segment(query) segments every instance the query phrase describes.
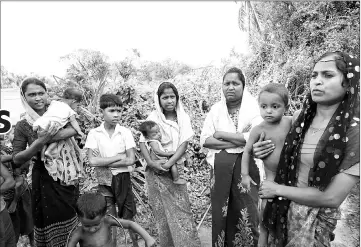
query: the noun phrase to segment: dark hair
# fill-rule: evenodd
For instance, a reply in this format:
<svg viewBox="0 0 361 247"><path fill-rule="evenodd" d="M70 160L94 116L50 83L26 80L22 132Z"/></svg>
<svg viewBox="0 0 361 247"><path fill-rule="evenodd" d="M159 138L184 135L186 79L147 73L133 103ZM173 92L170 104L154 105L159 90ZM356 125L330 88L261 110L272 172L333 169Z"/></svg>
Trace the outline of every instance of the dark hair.
<svg viewBox="0 0 361 247"><path fill-rule="evenodd" d="M339 71L341 71L344 76L344 80L343 80L341 85L344 87L345 87L344 83L347 82L347 73L348 73L347 69L347 65L343 56L341 52L340 51L336 51L334 52L327 52L322 55L316 62L315 65L319 62L324 58L328 57L332 57L332 60L335 61L336 66Z"/></svg>
<svg viewBox="0 0 361 247"><path fill-rule="evenodd" d="M142 123L141 123L139 127L139 131L143 134L144 137L147 137L147 131L148 131L152 128L158 124L153 121L146 121Z"/></svg>
<svg viewBox="0 0 361 247"><path fill-rule="evenodd" d="M157 91L157 92L159 103L160 105L160 98L162 94L163 94L165 90L170 88L171 89L172 89L176 97L176 103L178 103L179 99L179 94L177 88L170 82L163 82L159 87Z"/></svg>
<svg viewBox="0 0 361 247"><path fill-rule="evenodd" d="M243 81L242 82L243 88L245 87L245 78L242 71L239 68L233 67L229 69L224 75L222 81L224 81L226 75L232 73L236 73L238 76L239 80Z"/></svg>
<svg viewBox="0 0 361 247"><path fill-rule="evenodd" d="M120 107L122 106L122 102L118 96L114 94L102 94L100 98L100 108L104 110L105 109L109 107Z"/></svg>
<svg viewBox="0 0 361 247"><path fill-rule="evenodd" d="M279 95L287 108L289 100L289 95L288 91L284 85L280 83L270 83L261 88L261 89L258 96L258 101L260 97L260 96L263 92L274 93Z"/></svg>
<svg viewBox="0 0 361 247"><path fill-rule="evenodd" d="M78 102L80 102L81 101L83 97L82 98L82 93L79 89L75 88L69 88L65 89L65 90L63 94L63 98L66 99L73 99L77 101Z"/></svg>
<svg viewBox="0 0 361 247"><path fill-rule="evenodd" d="M25 93L28 85L33 84L40 86L46 91L47 91L47 89L44 83L40 80L34 77L30 77L25 79L22 82L21 87L21 91L22 91L24 95Z"/></svg>
<svg viewBox="0 0 361 247"><path fill-rule="evenodd" d="M97 217L98 216L104 216L106 213L107 209L106 200L104 196L98 193L88 193L81 195L78 199L75 208L78 217L84 217L91 220Z"/></svg>

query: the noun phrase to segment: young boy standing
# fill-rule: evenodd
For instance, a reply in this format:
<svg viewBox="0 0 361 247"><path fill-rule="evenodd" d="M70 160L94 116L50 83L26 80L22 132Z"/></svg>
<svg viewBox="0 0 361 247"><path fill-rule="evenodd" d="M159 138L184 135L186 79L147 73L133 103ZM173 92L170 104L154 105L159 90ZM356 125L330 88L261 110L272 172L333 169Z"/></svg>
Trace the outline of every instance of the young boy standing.
<svg viewBox="0 0 361 247"><path fill-rule="evenodd" d="M258 101L261 115L264 120L263 122L253 128L244 150L241 166L242 179L241 184L245 190L250 190L250 184L256 184L249 175L249 162L251 158L252 148L253 144L258 141L263 131L266 140L272 140L276 147L272 154L263 159L266 178L266 180L273 181L276 175L277 167L280 159L280 155L287 135L291 127L292 117L284 116L285 113L288 107L289 97L287 89L283 84L277 83L270 83L262 88L259 94ZM260 234L258 242L258 247L267 247L268 232L261 222L260 227ZM267 200L263 198L261 206L260 217L263 218L264 208Z"/></svg>
<svg viewBox="0 0 361 247"><path fill-rule="evenodd" d="M135 153L134 149L136 146L134 139L130 130L124 127L119 125L122 103L117 95L111 94L105 94L100 97L100 107L104 122L97 128L90 130L85 145L88 150L88 158L90 166L95 167L95 172L99 183L98 190L102 195L106 197L108 208L114 208L114 202L118 208L118 217L123 219L132 220L136 213L136 209L130 177L130 171L132 171L132 166L135 162ZM134 246L138 246L134 233L129 231L130 236ZM111 213L115 214L114 209Z"/></svg>

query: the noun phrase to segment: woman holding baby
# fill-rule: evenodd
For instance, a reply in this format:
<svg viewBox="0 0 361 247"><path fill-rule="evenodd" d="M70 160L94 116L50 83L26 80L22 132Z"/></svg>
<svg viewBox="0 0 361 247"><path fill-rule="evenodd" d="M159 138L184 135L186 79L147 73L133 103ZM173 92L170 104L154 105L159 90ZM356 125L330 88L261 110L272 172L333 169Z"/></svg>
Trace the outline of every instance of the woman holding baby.
<svg viewBox="0 0 361 247"><path fill-rule="evenodd" d="M176 166L181 177L185 159L185 153L187 149L188 143L194 135L189 117L184 110L180 100L177 88L172 83L164 82L159 86L154 95L155 110L151 112L147 119L155 122L159 127L161 135L161 139L160 143L165 150L175 152L168 160L152 160L144 136L141 136L140 143L140 148L147 163L146 174L146 178L148 189L148 194L149 202L156 220L157 229L158 228L160 247L179 247L183 246L192 247L200 247L200 243L193 218L186 184L180 184L174 183L172 175L169 170L172 166Z"/></svg>
<svg viewBox="0 0 361 247"><path fill-rule="evenodd" d="M334 232L337 222L341 217L339 206L345 199L359 179L359 157L360 153L359 118L359 93L360 65L359 60L351 55L341 52L330 52L321 56L315 64L312 73L310 83L310 91L300 111L295 112L293 119L293 124L284 144L274 182L270 181L264 181L260 189L259 195L263 198L273 198L267 203L263 219L263 224L269 231L268 246L291 246L295 247L308 246L330 246L330 242L334 239ZM273 151L272 145L267 140L254 144L253 152L257 158L263 158Z"/></svg>
<svg viewBox="0 0 361 247"><path fill-rule="evenodd" d="M70 126L58 131L59 127L56 123L52 123L46 128L36 133L33 129L34 122L42 116L47 111L48 103L47 105L48 96L45 84L41 81L35 78L27 78L22 82L21 89L21 99L26 112L24 119L20 120L15 127L14 133L13 150L13 160L17 167L32 159L34 165L32 171L32 206L34 226L34 236L35 246L45 246L50 247L65 246L68 234L73 227L78 224L76 213L74 207L79 194L79 189L77 184L69 185L65 184L61 179L55 179L49 172L41 156L41 152L44 146L56 141L67 140L78 133ZM64 148L60 149L60 154L65 159L60 159L64 166L74 155L69 156L70 152L74 152L74 146L67 146L64 141Z"/></svg>

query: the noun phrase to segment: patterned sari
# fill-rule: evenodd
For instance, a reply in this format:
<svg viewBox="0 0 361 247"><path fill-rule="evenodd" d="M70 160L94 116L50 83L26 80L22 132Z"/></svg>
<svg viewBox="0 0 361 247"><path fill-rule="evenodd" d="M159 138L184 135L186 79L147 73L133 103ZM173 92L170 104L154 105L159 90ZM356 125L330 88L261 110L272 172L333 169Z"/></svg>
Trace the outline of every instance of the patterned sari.
<svg viewBox="0 0 361 247"><path fill-rule="evenodd" d="M146 177L149 201L156 223L160 239L160 247L200 247L201 245L196 228L191 209L191 207L186 185L180 185L174 184L170 172L166 172L156 171L148 166L146 169ZM164 148L170 151L176 151L179 146L185 142L188 142L193 136L193 132L189 116L186 114L180 101L179 100L176 107L177 119L171 120L166 120L160 105L157 93L154 93L155 110L146 118L155 122L159 125L162 136L161 143ZM182 177L185 159L184 154L176 163L180 175ZM145 138L141 135L140 142L146 142Z"/></svg>
<svg viewBox="0 0 361 247"><path fill-rule="evenodd" d="M75 204L79 194L79 185L74 185L64 186L59 179L55 181L50 175L44 164L41 160L40 150L32 159L33 164L32 175L32 213L34 224L34 243L36 247L61 247L65 246L69 232L78 224L78 219L75 210ZM23 119L16 124L14 132L13 149L13 157L18 153L25 150L29 146L38 138L37 133L33 131L32 124L39 116L27 103L22 94L22 102L26 112ZM62 156L65 160L69 159L68 155L74 151L69 146L62 148Z"/></svg>
<svg viewBox="0 0 361 247"><path fill-rule="evenodd" d="M78 221L74 207L79 194L78 186L71 185L69 186L63 186L59 180L55 182L49 174L43 162L41 161L40 152L33 158L34 164L32 174L32 213L34 224L34 236L35 246L40 247L61 247L65 246L68 234L73 227L77 225ZM32 129L28 122L24 119L17 123L14 134L14 144L13 142L14 155L26 149L27 144L31 145L37 138L37 134Z"/></svg>
<svg viewBox="0 0 361 247"><path fill-rule="evenodd" d="M348 54L338 52L336 60L341 60L345 63L347 73L343 76L347 79L348 87L344 98L340 103L315 146L311 166L307 175L307 185L324 191L338 173L348 173L355 166L359 165L360 150L359 141L359 93L360 65L359 60ZM300 205L285 198L276 197L266 205L263 219L263 223L270 233L269 246L283 247L324 246L329 246L334 237L333 231L340 216L338 209ZM317 105L312 99L311 94L308 94L300 114L293 124L289 133L286 138L280 158L275 183L291 186L298 186L299 173L301 166L300 160L303 146L308 144L306 140L306 135L316 114Z"/></svg>
<svg viewBox="0 0 361 247"><path fill-rule="evenodd" d="M146 173L146 178L148 189L149 200L156 222L159 234L161 247L197 247L201 246L192 213L186 185L174 185L170 172L163 173L159 173L147 166ZM177 165L179 172L182 168L182 165Z"/></svg>
<svg viewBox="0 0 361 247"><path fill-rule="evenodd" d="M216 154L213 172L211 180L212 223L212 242L214 247L233 246L242 246L249 247L257 246L259 234L258 227L259 223L258 210L258 204L259 200L258 193L258 186L251 184L251 191L247 193L241 185L241 168L242 154L230 154L225 151ZM260 183L259 170L252 159L249 168L249 173L252 179L258 184Z"/></svg>

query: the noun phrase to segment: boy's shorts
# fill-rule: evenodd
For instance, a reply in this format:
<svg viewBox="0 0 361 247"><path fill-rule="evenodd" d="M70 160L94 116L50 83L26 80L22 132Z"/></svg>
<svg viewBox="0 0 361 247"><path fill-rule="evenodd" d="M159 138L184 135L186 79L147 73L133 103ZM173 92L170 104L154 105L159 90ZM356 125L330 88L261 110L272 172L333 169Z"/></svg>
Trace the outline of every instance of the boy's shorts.
<svg viewBox="0 0 361 247"><path fill-rule="evenodd" d="M132 186L130 178L130 172L120 173L112 177L112 181L111 186L101 185L98 186L98 192L102 194L102 195L106 197L107 204L108 210L112 205L116 204L118 208L118 217L124 219L132 219L136 214L136 206L132 190Z"/></svg>
<svg viewBox="0 0 361 247"><path fill-rule="evenodd" d="M11 219L7 209L3 209L0 213L0 246L12 247L16 247L17 243L13 227Z"/></svg>

